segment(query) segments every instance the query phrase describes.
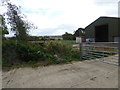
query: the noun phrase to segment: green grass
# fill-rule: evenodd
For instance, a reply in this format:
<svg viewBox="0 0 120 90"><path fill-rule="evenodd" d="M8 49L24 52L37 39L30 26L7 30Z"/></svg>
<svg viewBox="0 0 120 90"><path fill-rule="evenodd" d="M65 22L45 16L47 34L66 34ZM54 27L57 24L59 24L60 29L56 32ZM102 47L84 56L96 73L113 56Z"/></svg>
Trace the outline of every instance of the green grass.
<svg viewBox="0 0 120 90"><path fill-rule="evenodd" d="M51 41L47 40L49 41L31 41L29 42L36 43L47 43L52 41L53 42L59 42L65 45L72 45L77 44L75 40L49 40Z"/></svg>
<svg viewBox="0 0 120 90"><path fill-rule="evenodd" d="M63 43L65 45L72 45L76 44L76 41L74 40L59 40L61 41L57 41Z"/></svg>

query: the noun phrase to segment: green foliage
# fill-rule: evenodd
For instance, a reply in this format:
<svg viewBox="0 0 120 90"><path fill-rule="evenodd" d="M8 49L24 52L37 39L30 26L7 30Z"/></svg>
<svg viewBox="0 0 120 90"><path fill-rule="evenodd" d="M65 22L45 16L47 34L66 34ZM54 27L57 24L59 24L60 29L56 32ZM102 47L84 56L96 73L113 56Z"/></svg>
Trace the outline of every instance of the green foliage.
<svg viewBox="0 0 120 90"><path fill-rule="evenodd" d="M62 35L64 41L65 40L73 40L73 35L69 33L66 32L66 33Z"/></svg>
<svg viewBox="0 0 120 90"><path fill-rule="evenodd" d="M9 33L7 29L7 27L4 16L2 15L0 15L0 35L2 32L2 40L6 40L5 39L4 35L6 34L10 34Z"/></svg>
<svg viewBox="0 0 120 90"><path fill-rule="evenodd" d="M81 37L85 35L85 32L83 28L79 28L74 32L74 36L77 37Z"/></svg>
<svg viewBox="0 0 120 90"><path fill-rule="evenodd" d="M11 65L19 63L18 58L18 56L16 52L16 44L15 43L11 41L12 42L8 42L4 41L2 44L2 61L3 65L8 65L6 64Z"/></svg>
<svg viewBox="0 0 120 90"><path fill-rule="evenodd" d="M21 42L21 41L26 42L28 38L28 33L30 28L36 28L32 25L34 24L29 23L26 19L25 21L25 15L21 14L20 7L16 6L16 5L11 3L11 2L7 0L8 1L4 0L3 3L4 6L7 7L7 12L5 13L7 16L7 22L10 26L11 31L15 32L15 37L16 35L17 40Z"/></svg>
<svg viewBox="0 0 120 90"><path fill-rule="evenodd" d="M2 30L2 34L8 34L7 28L4 16L2 15L0 15L0 27Z"/></svg>
<svg viewBox="0 0 120 90"><path fill-rule="evenodd" d="M46 42L45 48L45 52L49 53L50 55L51 53L52 61L51 59L50 57L49 62L51 60L51 62L58 64L58 63L62 63L69 62L75 60L79 60L79 50L75 50L59 42L52 41L47 43Z"/></svg>
<svg viewBox="0 0 120 90"><path fill-rule="evenodd" d="M35 60L31 60L33 61L23 62L22 65L34 65L38 62Z"/></svg>
<svg viewBox="0 0 120 90"><path fill-rule="evenodd" d="M9 40L17 40L16 37L8 37Z"/></svg>
<svg viewBox="0 0 120 90"><path fill-rule="evenodd" d="M44 45L40 45L36 43L20 43L22 42L18 43L20 42L11 41L7 40L9 41L4 41L2 44L2 46L3 50L2 48L3 56L2 58L3 62L3 66L7 66L18 65L25 64L23 65L27 64L29 65L38 63L42 62L46 62L46 64L57 64L70 62L74 60L79 60L79 50L75 50L65 45L60 42L54 41L44 43Z"/></svg>
<svg viewBox="0 0 120 90"><path fill-rule="evenodd" d="M34 44L30 43L17 43L14 41L4 41L2 44L2 51L3 65L5 61L5 64L8 63L12 65L16 64L20 64L21 62L35 60L40 60L38 59L43 58L43 54L41 50L42 50L41 46L39 45Z"/></svg>
<svg viewBox="0 0 120 90"><path fill-rule="evenodd" d="M7 2L7 13L6 13L8 17L8 23L10 24L12 32L13 31L14 31L17 38L17 39L21 41L21 40L24 41L27 39L27 33L28 31L27 30L28 26L27 28L27 23L21 19L24 18L19 14L21 13L18 7L17 6Z"/></svg>
<svg viewBox="0 0 120 90"><path fill-rule="evenodd" d="M55 54L61 53L59 54L65 53L63 51L63 46L65 46L60 43L54 42L52 41L50 42L45 43L45 51L50 53L54 55ZM64 48L65 50L66 48L67 47Z"/></svg>
<svg viewBox="0 0 120 90"><path fill-rule="evenodd" d="M83 37L84 36L85 38L85 30L83 28L79 28L73 33L75 34L71 34L67 32L66 33L62 35L64 41L65 40L75 40L77 36L78 37Z"/></svg>
<svg viewBox="0 0 120 90"><path fill-rule="evenodd" d="M72 49L70 53L71 59L78 60L80 59L80 51L75 49Z"/></svg>
<svg viewBox="0 0 120 90"><path fill-rule="evenodd" d="M42 52L41 51L42 49L40 45L38 45L27 43L18 43L17 45L17 49L16 50L19 55L19 58L24 61L37 60L40 58L42 58Z"/></svg>
<svg viewBox="0 0 120 90"><path fill-rule="evenodd" d="M46 41L28 41L32 43L37 43L41 44L44 43L48 43L52 41L53 42L62 43L60 44L67 45L72 45L76 44L76 41L74 40L50 40ZM12 38L8 38L11 40L12 40Z"/></svg>

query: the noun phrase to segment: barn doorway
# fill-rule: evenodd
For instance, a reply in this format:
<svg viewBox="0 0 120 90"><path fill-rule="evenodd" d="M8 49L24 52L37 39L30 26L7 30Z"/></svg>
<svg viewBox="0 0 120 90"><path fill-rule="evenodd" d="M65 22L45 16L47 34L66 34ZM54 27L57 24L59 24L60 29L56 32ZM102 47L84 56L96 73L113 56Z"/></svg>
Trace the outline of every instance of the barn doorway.
<svg viewBox="0 0 120 90"><path fill-rule="evenodd" d="M108 24L105 25L95 26L95 42L108 42Z"/></svg>

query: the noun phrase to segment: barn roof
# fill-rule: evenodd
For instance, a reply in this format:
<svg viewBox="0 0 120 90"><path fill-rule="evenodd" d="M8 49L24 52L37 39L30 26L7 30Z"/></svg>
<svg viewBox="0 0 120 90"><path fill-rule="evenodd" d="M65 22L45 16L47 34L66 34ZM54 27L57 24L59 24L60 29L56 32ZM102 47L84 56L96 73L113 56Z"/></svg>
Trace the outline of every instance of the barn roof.
<svg viewBox="0 0 120 90"><path fill-rule="evenodd" d="M99 19L104 19L104 20L108 19L119 20L120 20L120 17L112 17L102 16L100 17L87 26L86 25L85 29L94 24L95 22L101 20Z"/></svg>

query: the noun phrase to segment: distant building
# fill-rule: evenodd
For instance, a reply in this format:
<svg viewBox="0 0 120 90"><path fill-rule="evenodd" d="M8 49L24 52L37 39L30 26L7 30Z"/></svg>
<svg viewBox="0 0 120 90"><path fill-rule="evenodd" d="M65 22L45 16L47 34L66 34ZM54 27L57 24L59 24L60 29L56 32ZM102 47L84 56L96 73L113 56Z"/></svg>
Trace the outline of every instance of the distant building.
<svg viewBox="0 0 120 90"><path fill-rule="evenodd" d="M81 43L82 42L82 38L80 37L76 37L76 43Z"/></svg>
<svg viewBox="0 0 120 90"><path fill-rule="evenodd" d="M56 36L58 35L54 36L47 36L51 39L58 40L63 40L62 36L58 36L60 35Z"/></svg>
<svg viewBox="0 0 120 90"><path fill-rule="evenodd" d="M79 37L76 37L76 43L86 42L85 37L81 37L83 36Z"/></svg>
<svg viewBox="0 0 120 90"><path fill-rule="evenodd" d="M50 40L63 40L62 36L58 35L54 36L38 36L41 41L41 39Z"/></svg>
<svg viewBox="0 0 120 90"><path fill-rule="evenodd" d="M120 39L120 18L114 17L99 17L98 19L93 22L85 28L85 32L87 40L90 40L94 42L94 41L97 42L118 42L118 39Z"/></svg>

